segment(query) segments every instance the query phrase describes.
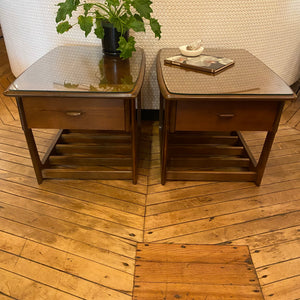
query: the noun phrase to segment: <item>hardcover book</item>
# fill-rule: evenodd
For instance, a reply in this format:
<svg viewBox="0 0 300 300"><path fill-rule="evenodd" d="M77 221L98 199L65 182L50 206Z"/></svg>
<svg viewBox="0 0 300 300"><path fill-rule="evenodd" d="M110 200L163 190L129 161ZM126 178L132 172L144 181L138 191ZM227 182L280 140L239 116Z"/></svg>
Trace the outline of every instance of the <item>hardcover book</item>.
<svg viewBox="0 0 300 300"><path fill-rule="evenodd" d="M179 55L171 57L164 59L165 63L170 64L181 66L181 67L194 69L211 73L216 73L234 64L234 61L231 59L223 57L219 57L202 54L196 57L189 57L181 55Z"/></svg>

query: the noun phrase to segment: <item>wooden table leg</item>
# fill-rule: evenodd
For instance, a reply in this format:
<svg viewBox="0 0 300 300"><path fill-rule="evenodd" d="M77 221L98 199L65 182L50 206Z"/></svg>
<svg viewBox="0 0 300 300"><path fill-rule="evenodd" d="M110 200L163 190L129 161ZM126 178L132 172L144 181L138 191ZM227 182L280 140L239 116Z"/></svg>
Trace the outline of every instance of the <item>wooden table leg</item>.
<svg viewBox="0 0 300 300"><path fill-rule="evenodd" d="M141 128L141 91L140 91L137 98L137 117L138 127Z"/></svg>
<svg viewBox="0 0 300 300"><path fill-rule="evenodd" d="M32 130L27 128L28 129L23 129L27 143L30 154L32 161L38 184L41 184L43 180L42 171L42 165L38 152L33 135Z"/></svg>
<svg viewBox="0 0 300 300"><path fill-rule="evenodd" d="M256 171L257 175L255 183L258 187L261 183L262 179L265 169L269 156L275 137L279 124L282 112L284 105L284 101L279 104L275 121L273 125L273 127L272 131L268 131L263 147L259 160L256 167Z"/></svg>
<svg viewBox="0 0 300 300"><path fill-rule="evenodd" d="M255 183L258 187L261 183L262 179L265 169L270 152L275 138L276 132L268 132L267 135L259 160L256 167L256 171L257 175Z"/></svg>
<svg viewBox="0 0 300 300"><path fill-rule="evenodd" d="M132 158L132 180L133 184L136 184L137 182L137 137L136 139L137 134L136 129L137 131L136 124L136 114L135 99L131 99L130 103L131 109L131 138Z"/></svg>
<svg viewBox="0 0 300 300"><path fill-rule="evenodd" d="M32 161L37 180L38 184L41 184L43 180L42 171L42 165L36 145L32 130L28 128L25 116L22 100L20 97L16 98L19 111L20 119L20 120L27 144L28 148Z"/></svg>
<svg viewBox="0 0 300 300"><path fill-rule="evenodd" d="M162 139L164 119L164 99L161 93L160 94L160 101L159 118L159 133L160 149L160 158L162 162Z"/></svg>
<svg viewBox="0 0 300 300"><path fill-rule="evenodd" d="M163 124L164 108L164 99L161 93L160 94L160 102L159 117L159 128L161 132L162 126L163 128Z"/></svg>
<svg viewBox="0 0 300 300"><path fill-rule="evenodd" d="M165 109L164 114L162 131L161 148L161 184L164 185L166 181L167 164L168 150L168 141L169 123L170 109L170 105L169 101L165 101Z"/></svg>

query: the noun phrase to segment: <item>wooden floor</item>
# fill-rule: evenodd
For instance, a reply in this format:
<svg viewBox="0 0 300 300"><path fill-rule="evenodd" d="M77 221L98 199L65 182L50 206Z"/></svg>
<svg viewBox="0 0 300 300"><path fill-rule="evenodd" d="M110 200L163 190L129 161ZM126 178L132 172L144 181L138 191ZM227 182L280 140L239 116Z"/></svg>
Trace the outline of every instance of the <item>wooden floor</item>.
<svg viewBox="0 0 300 300"><path fill-rule="evenodd" d="M135 280L133 296L133 300L174 299L215 300L219 299L226 300L238 300L243 299L260 300L264 299L256 272L254 268L248 246L220 245L206 245L143 243L138 243L136 261Z"/></svg>
<svg viewBox="0 0 300 300"><path fill-rule="evenodd" d="M164 187L160 183L158 123L143 122L141 142L141 158L137 185L132 185L131 181L105 181L47 180L41 185L37 184L22 130L20 124L15 100L2 95L3 91L13 79L7 60L3 39L0 39L0 227L0 299L115 299L128 300L132 298L134 279L136 248L138 242L167 243L248 245L265 299L291 300L300 299L300 99L286 106L261 187L245 182L167 182ZM55 133L43 130L36 130L35 135L40 153L45 152ZM254 154L259 154L264 133L257 132L245 134Z"/></svg>

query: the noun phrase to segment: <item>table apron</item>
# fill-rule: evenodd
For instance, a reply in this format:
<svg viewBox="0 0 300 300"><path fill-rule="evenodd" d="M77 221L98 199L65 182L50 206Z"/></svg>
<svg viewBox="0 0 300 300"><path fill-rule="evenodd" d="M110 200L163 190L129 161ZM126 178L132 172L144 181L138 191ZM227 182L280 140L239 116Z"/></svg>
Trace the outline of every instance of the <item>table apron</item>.
<svg viewBox="0 0 300 300"><path fill-rule="evenodd" d="M170 132L185 131L217 131L243 130L264 131L271 131L274 127L274 123L281 101L275 101L206 101L188 100L186 101L170 101Z"/></svg>

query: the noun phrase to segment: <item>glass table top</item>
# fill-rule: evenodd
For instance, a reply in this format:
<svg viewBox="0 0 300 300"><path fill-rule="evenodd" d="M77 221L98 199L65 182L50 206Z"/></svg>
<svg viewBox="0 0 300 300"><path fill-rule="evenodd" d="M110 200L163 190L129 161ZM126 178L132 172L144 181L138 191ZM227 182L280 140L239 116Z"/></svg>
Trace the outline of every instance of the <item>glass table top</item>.
<svg viewBox="0 0 300 300"><path fill-rule="evenodd" d="M130 59L124 60L117 57L103 55L101 46L85 46L61 46L52 50L32 65L19 76L9 87L7 91L16 92L42 91L45 92L87 92L110 93L122 93L132 91L139 76L143 58L143 53L142 49L137 48L137 50Z"/></svg>
<svg viewBox="0 0 300 300"><path fill-rule="evenodd" d="M293 92L287 84L276 74L258 59L247 51L242 49L205 49L204 54L221 57L225 57L234 60L235 64L215 74L198 71L185 68L164 63L164 59L181 54L178 49L162 49L159 58L162 71L162 78L168 92L172 94L189 95L249 95L253 96L258 95L274 95L289 96L293 98Z"/></svg>

